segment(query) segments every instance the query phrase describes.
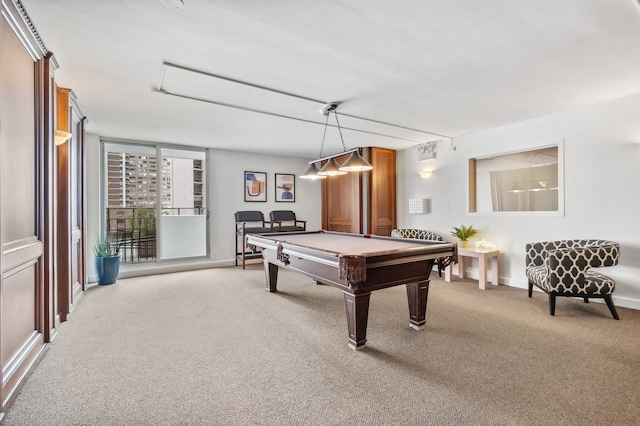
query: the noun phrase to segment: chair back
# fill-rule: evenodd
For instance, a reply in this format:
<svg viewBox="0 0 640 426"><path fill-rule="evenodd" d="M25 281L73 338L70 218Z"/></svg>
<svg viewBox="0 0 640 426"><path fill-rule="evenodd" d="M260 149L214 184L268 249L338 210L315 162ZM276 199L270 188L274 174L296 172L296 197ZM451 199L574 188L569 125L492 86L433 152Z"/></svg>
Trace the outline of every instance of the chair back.
<svg viewBox="0 0 640 426"><path fill-rule="evenodd" d="M585 266L594 267L599 267L614 266L618 264L619 258L619 243L611 241L599 239L574 239L570 240L562 240L527 243L525 249L526 249L525 266L543 266L550 252L561 251L565 253L576 252L587 253L586 257L583 261L585 262ZM559 252L555 257L561 256ZM571 263L575 263L572 259Z"/></svg>
<svg viewBox="0 0 640 426"><path fill-rule="evenodd" d="M548 289L555 291L573 283L580 287L584 286L588 269L618 265L619 257L619 243L605 240L593 239L574 239L572 240L561 240L532 243L526 244L526 253L525 264L528 270L535 271L535 267L544 267L544 272L541 270L537 272L546 275L539 278L540 282L545 283Z"/></svg>
<svg viewBox="0 0 640 426"><path fill-rule="evenodd" d="M270 212L270 219L272 222L276 222L281 221L281 222L288 221L295 221L296 219L296 213L290 210L276 210Z"/></svg>
<svg viewBox="0 0 640 426"><path fill-rule="evenodd" d="M405 238L426 240L437 241L443 241L442 237L435 233L422 229L393 229L391 233L391 237L396 238Z"/></svg>
<svg viewBox="0 0 640 426"><path fill-rule="evenodd" d="M275 231L280 232L291 232L306 231L306 220L297 220L295 212L288 210L274 210L269 213L271 225Z"/></svg>
<svg viewBox="0 0 640 426"><path fill-rule="evenodd" d="M260 211L236 211L235 214L235 222L261 222L264 227L264 214Z"/></svg>

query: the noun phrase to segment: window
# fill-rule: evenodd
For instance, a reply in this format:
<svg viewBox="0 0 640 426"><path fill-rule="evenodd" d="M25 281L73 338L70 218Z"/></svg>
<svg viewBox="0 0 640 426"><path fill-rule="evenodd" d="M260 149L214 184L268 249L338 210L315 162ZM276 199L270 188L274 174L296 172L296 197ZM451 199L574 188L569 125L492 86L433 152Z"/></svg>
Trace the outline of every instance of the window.
<svg viewBox="0 0 640 426"><path fill-rule="evenodd" d="M195 258L207 256L207 238L205 177L206 151L199 149L179 149L153 145L103 141L104 180L105 230L120 247L122 262L129 263L150 262L170 259Z"/></svg>
<svg viewBox="0 0 640 426"><path fill-rule="evenodd" d="M469 163L469 212L487 214L530 214L563 215L563 151L561 142L557 144L514 152L470 158Z"/></svg>

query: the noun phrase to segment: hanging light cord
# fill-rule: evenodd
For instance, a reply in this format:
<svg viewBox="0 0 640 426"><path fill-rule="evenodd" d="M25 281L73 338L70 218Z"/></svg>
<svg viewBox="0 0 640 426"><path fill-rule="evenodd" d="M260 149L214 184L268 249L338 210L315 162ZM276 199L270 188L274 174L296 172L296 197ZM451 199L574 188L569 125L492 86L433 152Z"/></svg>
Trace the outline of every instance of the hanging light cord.
<svg viewBox="0 0 640 426"><path fill-rule="evenodd" d="M325 124L324 132L321 146L319 158L322 158L323 149L325 141L327 129L328 127L329 114L327 114L327 116ZM344 146L344 143L343 144Z"/></svg>
<svg viewBox="0 0 640 426"><path fill-rule="evenodd" d="M338 130L339 132L343 148L343 151L347 151L344 141L340 125L338 119L337 110L335 109L333 110L335 117L336 121Z"/></svg>

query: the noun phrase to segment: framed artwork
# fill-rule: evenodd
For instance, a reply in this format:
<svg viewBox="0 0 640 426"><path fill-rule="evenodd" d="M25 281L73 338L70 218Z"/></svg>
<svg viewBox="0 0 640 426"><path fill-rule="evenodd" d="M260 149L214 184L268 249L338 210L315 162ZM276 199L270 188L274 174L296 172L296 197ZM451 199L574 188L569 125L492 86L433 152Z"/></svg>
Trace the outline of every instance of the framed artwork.
<svg viewBox="0 0 640 426"><path fill-rule="evenodd" d="M295 202L295 174L283 174L275 173L275 202Z"/></svg>
<svg viewBox="0 0 640 426"><path fill-rule="evenodd" d="M266 202L267 198L266 191L267 176L266 173L262 172L244 171L244 202Z"/></svg>

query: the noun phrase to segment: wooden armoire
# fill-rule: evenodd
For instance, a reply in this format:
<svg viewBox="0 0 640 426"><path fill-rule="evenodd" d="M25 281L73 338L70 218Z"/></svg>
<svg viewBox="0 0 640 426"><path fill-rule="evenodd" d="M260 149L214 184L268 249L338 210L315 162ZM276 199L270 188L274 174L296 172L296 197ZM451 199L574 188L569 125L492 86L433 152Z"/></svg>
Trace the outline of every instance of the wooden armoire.
<svg viewBox="0 0 640 426"><path fill-rule="evenodd" d="M396 150L373 147L361 149L360 154L372 164L373 170L365 172L329 177L322 180L322 228L330 231L371 234L389 236L396 225ZM340 163L347 159L348 154L336 159Z"/></svg>
<svg viewBox="0 0 640 426"><path fill-rule="evenodd" d="M1 5L0 30L0 317L0 420L22 385L44 352L46 345L54 339L58 324L66 319L85 288L86 280L84 266L84 147L85 121L70 90L57 88L54 75L58 64L52 52L48 51L19 0L3 0ZM56 141L56 131L70 133L71 137Z"/></svg>

